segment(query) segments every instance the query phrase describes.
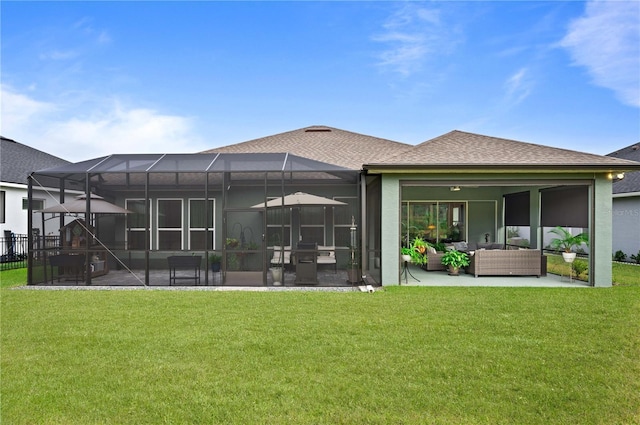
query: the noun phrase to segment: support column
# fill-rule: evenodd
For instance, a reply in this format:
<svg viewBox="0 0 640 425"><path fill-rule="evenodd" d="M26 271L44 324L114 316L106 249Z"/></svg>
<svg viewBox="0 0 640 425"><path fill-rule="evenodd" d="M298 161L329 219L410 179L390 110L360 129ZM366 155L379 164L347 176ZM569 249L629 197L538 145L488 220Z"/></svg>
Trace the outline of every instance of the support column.
<svg viewBox="0 0 640 425"><path fill-rule="evenodd" d="M541 235L540 224L540 196L538 188L534 188L529 191L530 199L530 249L542 249Z"/></svg>
<svg viewBox="0 0 640 425"><path fill-rule="evenodd" d="M401 203L399 178L387 175L383 175L381 185L381 222L385 224L381 229L381 270L382 274L381 283L385 286L390 286L399 285L400 273L400 225L401 219L400 215L401 207Z"/></svg>
<svg viewBox="0 0 640 425"><path fill-rule="evenodd" d="M612 219L612 183L603 175L595 179L593 189L590 193L591 216L590 219L591 226L590 233L590 281L593 286L600 287L612 287L612 232L613 228Z"/></svg>

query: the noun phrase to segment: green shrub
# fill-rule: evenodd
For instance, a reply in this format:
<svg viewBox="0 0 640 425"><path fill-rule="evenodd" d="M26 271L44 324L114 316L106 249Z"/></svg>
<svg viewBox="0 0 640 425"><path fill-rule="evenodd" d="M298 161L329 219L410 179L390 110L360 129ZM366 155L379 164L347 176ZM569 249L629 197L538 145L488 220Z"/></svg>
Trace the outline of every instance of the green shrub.
<svg viewBox="0 0 640 425"><path fill-rule="evenodd" d="M631 255L631 257L630 258L637 263L640 264L640 249L636 255Z"/></svg>
<svg viewBox="0 0 640 425"><path fill-rule="evenodd" d="M624 252L620 250L619 250L615 252L613 259L615 261L622 262L626 260L626 254L624 254Z"/></svg>
<svg viewBox="0 0 640 425"><path fill-rule="evenodd" d="M576 276L579 276L588 270L588 263L585 261L580 259L576 259L572 264L573 271L575 272Z"/></svg>

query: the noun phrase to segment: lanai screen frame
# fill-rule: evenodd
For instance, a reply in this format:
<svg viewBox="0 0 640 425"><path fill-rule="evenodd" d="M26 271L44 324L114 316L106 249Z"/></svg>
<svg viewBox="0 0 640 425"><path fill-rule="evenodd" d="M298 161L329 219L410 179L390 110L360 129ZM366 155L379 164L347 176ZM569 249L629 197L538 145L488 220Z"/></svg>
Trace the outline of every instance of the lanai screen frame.
<svg viewBox="0 0 640 425"><path fill-rule="evenodd" d="M31 207L34 186L59 189L58 203L65 201L65 193L96 193L110 200L117 199L124 203L123 193L144 193L145 205L149 205L151 194L164 190L168 193L191 190L202 194L204 199L211 199L214 192L218 189L222 200L219 211L237 207L229 198L230 188L247 187L263 192L258 201L241 206L246 208L274 197L283 197L295 190L308 190L316 188L342 195L346 193L357 198L360 207L360 172L286 153L204 153L200 154L116 154L34 172L29 178L29 229L34 227L34 212ZM150 255L157 250L151 244L152 215L147 207L145 213L144 285L149 285ZM33 247L29 255L28 284L34 284L33 270L40 249L31 231L29 245ZM227 248L222 244L221 249L203 249L205 266L209 266L208 256L211 252L223 251ZM91 284L91 269L87 260L85 276L85 284ZM88 196L85 216L91 216L91 200ZM205 214L209 214L209 202L205 202ZM205 273L204 284L208 284L209 273ZM64 226L64 217L60 215L60 227ZM179 251L194 252L188 246ZM266 255L266 245L262 245L262 253ZM357 210L356 219L363 214ZM205 229L206 236L209 228L207 223ZM85 254L90 255L88 245ZM219 239L224 240L224 232Z"/></svg>

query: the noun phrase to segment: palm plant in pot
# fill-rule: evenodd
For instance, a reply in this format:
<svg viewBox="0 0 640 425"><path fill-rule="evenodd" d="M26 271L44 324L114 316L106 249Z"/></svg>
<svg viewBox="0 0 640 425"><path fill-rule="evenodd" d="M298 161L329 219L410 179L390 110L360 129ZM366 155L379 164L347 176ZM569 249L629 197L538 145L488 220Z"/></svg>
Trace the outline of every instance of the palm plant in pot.
<svg viewBox="0 0 640 425"><path fill-rule="evenodd" d="M553 249L561 251L565 262L573 262L576 256L576 252L572 249L580 247L583 243L588 244L588 234L583 232L577 235L574 235L566 229L561 226L557 226L548 232L559 236L551 241L550 245Z"/></svg>
<svg viewBox="0 0 640 425"><path fill-rule="evenodd" d="M441 263L449 268L449 275L458 276L460 267L467 267L470 263L468 254L454 249L448 251L443 255L441 259Z"/></svg>

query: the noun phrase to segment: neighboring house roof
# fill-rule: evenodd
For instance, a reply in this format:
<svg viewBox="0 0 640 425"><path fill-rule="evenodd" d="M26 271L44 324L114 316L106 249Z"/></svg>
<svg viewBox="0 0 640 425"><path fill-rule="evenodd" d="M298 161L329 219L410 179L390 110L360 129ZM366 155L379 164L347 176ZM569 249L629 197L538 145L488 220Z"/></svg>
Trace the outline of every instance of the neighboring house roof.
<svg viewBox="0 0 640 425"><path fill-rule="evenodd" d="M0 136L1 141L0 150L0 181L9 183L24 184L28 184L28 177L33 171L68 164L70 162L7 138Z"/></svg>
<svg viewBox="0 0 640 425"><path fill-rule="evenodd" d="M625 173L625 177L621 180L613 182L613 194L640 192L640 171L632 172ZM624 148L608 154L607 156L612 157L636 161L640 162L640 143L636 143Z"/></svg>
<svg viewBox="0 0 640 425"><path fill-rule="evenodd" d="M289 153L311 159L359 171L365 163L379 162L392 155L412 149L412 145L324 126L311 126L270 136L204 151L209 153Z"/></svg>
<svg viewBox="0 0 640 425"><path fill-rule="evenodd" d="M454 130L443 135L427 141L377 163L367 163L365 168L407 168L454 169L517 170L546 169L561 170L592 169L601 171L612 170L640 170L640 164L631 161L552 147Z"/></svg>

